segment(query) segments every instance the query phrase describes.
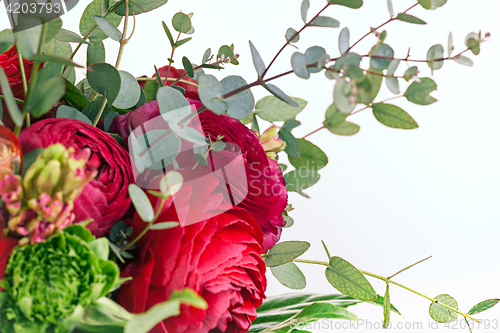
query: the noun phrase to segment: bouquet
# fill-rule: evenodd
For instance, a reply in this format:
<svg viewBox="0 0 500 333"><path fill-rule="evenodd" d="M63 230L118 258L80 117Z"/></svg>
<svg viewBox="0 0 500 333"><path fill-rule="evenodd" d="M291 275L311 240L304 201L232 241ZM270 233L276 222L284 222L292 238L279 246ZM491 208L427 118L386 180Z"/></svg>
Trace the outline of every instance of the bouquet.
<svg viewBox="0 0 500 333"><path fill-rule="evenodd" d="M154 67L150 76L135 77L119 67L127 44L134 32L136 17L157 9L169 12L167 0L92 0L84 10L77 33L62 28L61 14L76 4L30 2L6 3L12 28L0 32L0 97L3 124L0 128L0 226L0 332L300 332L303 325L320 319L357 320L356 315L347 308L365 301L383 307L383 328L390 327L391 312L400 314L390 300L390 286L398 286L430 300L429 314L436 322L445 323L462 316L467 324L479 321L473 316L496 305L500 300L492 298L478 303L468 311L460 311L456 300L445 293L432 298L394 281L395 276L428 258L407 267L388 277L360 270L345 259L331 254L325 242L326 261L299 258L311 247L305 240L279 242L282 232L294 224L288 192L309 196L303 191L320 181L320 171L329 162L326 154L306 137L322 129L341 136L355 135L361 127L346 118L369 108L378 122L388 127L410 130L419 126L409 113L389 101L399 97L419 106L437 102L431 94L438 88L433 78L421 77L417 63L436 71L449 59L469 67L473 62L465 54L479 54L482 43L489 39L489 33L473 32L466 36L464 48L456 52L451 33L446 51L440 43L429 48L426 59L399 58L386 42L387 32L383 28L395 20L423 26L426 22L410 13L417 6L434 11L447 2L421 0L398 14L387 0L390 18L354 42L346 26L338 33L338 51L315 46L292 53L290 70L273 76L267 74L285 48L294 46L304 29L340 27L340 22L326 14L330 7L342 6L358 10L363 4L363 0L328 0L318 13L309 13L310 0L303 0L298 10L304 22L303 28L286 30L284 45L272 59L263 59L254 43L249 43L257 79L249 83L242 76L230 75L221 80L209 73L241 64L234 44L206 50L198 65L189 60L197 55L178 55L195 34L193 13L174 12L170 20L158 23L171 50L166 66ZM306 80L313 75L324 75L332 81L333 101L326 111L323 125L300 139L293 132L301 124L295 117L306 108L307 100L289 96L270 81L292 74ZM296 263L324 265L326 279L336 291L320 295L294 294L266 298L266 267L281 284L296 291L305 288L306 278ZM110 38L120 45L115 64L106 63L104 40ZM364 53L355 52L356 44L372 34L377 42ZM377 96L384 82L395 97L378 101ZM256 101L250 88L262 86L270 95ZM366 276L385 282L385 292L377 293ZM85 65L73 60L83 45L88 50ZM85 78L77 81L75 68L86 68Z"/></svg>

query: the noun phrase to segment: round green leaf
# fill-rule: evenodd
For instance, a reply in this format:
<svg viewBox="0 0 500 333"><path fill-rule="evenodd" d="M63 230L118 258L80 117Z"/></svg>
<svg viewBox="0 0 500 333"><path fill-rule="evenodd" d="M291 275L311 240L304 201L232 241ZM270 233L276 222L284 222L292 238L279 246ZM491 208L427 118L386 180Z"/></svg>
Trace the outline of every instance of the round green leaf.
<svg viewBox="0 0 500 333"><path fill-rule="evenodd" d="M295 118L307 105L307 101L303 100L299 98L292 97L293 101L297 102L298 107L294 107L288 104L273 96L266 96L257 102L255 106L255 113L262 119L271 122L280 121L284 121Z"/></svg>
<svg viewBox="0 0 500 333"><path fill-rule="evenodd" d="M218 53L218 57L222 60L224 60L229 57L231 59L232 59L234 58L234 54L232 49L228 45L224 45L220 47ZM225 57L222 57L223 56Z"/></svg>
<svg viewBox="0 0 500 333"><path fill-rule="evenodd" d="M134 107L140 99L141 91L140 87L137 81L134 76L129 73L125 71L120 70L119 72L121 80L121 86L118 95L112 104L114 106L119 109L126 109Z"/></svg>
<svg viewBox="0 0 500 333"><path fill-rule="evenodd" d="M325 272L326 277L329 283L336 289L347 296L364 301L373 301L377 299L377 294L369 282L359 270L347 261L339 257L332 257Z"/></svg>
<svg viewBox="0 0 500 333"><path fill-rule="evenodd" d="M273 267L282 265L292 261L297 258L303 254L309 249L310 245L308 242L302 241L285 241L277 244L270 249L267 256L265 259L266 265L268 267Z"/></svg>
<svg viewBox="0 0 500 333"><path fill-rule="evenodd" d="M300 37L300 36L297 32L297 31L292 28L289 28L286 32L286 38L287 42L295 43L299 41ZM291 38L294 37L293 39Z"/></svg>
<svg viewBox="0 0 500 333"><path fill-rule="evenodd" d="M349 82L344 78L338 80L335 86L334 91L334 102L336 109L347 114L351 113L357 105L356 100L352 98L352 90L355 85L353 81Z"/></svg>
<svg viewBox="0 0 500 333"><path fill-rule="evenodd" d="M130 184L128 188L128 192L132 202L135 208L141 219L145 222L149 222L153 221L155 214L152 206L145 192L141 188L134 184Z"/></svg>
<svg viewBox="0 0 500 333"><path fill-rule="evenodd" d="M292 56L291 58L291 62L292 68L295 74L299 77L305 79L309 79L310 75L310 73L307 67L307 61L306 56L299 52L295 52Z"/></svg>
<svg viewBox="0 0 500 333"><path fill-rule="evenodd" d="M303 0L301 6L301 17L304 23L307 23L307 13L310 6L310 4L309 0Z"/></svg>
<svg viewBox="0 0 500 333"><path fill-rule="evenodd" d="M389 104L381 103L376 103L372 105L374 115L379 122L389 127L396 128L407 129L411 129L418 128L418 125L412 117L407 113L403 110L397 106Z"/></svg>
<svg viewBox="0 0 500 333"><path fill-rule="evenodd" d="M316 170L301 169L299 170L294 170L284 175L284 177L286 184L287 191L292 192L300 192L312 186L318 182L320 178L320 176Z"/></svg>
<svg viewBox="0 0 500 333"><path fill-rule="evenodd" d="M87 49L87 66L88 66L95 63L100 63L105 62L105 49L104 44L100 41L93 41L93 44L88 46Z"/></svg>
<svg viewBox="0 0 500 333"><path fill-rule="evenodd" d="M471 32L473 33L469 33L466 37L465 43L468 48L470 49L473 54L478 55L480 52L480 37L478 33L477 33Z"/></svg>
<svg viewBox="0 0 500 333"><path fill-rule="evenodd" d="M173 88L173 86L166 86L159 89L157 93L157 99L160 113L166 122L173 122L178 123L185 118L191 114L191 107L189 102L184 96L181 92Z"/></svg>
<svg viewBox="0 0 500 333"><path fill-rule="evenodd" d="M179 32L186 33L190 31L192 27L190 18L185 14L181 12L178 12L173 16L172 21L172 25L175 30Z"/></svg>
<svg viewBox="0 0 500 333"><path fill-rule="evenodd" d="M162 193L168 196L171 196L177 193L181 188L184 180L182 174L176 171L170 171L165 174L160 181L160 189Z"/></svg>
<svg viewBox="0 0 500 333"><path fill-rule="evenodd" d="M198 91L200 98L201 102L209 109L218 115L227 113L228 108L228 104L224 101L221 98L224 92L222 84L213 75L203 74L198 77Z"/></svg>
<svg viewBox="0 0 500 333"><path fill-rule="evenodd" d="M418 0L419 3L426 9L428 9L433 10L442 6L448 1L446 0Z"/></svg>
<svg viewBox="0 0 500 333"><path fill-rule="evenodd" d="M317 46L313 46L313 47L308 48L305 53L306 61L307 65L316 64L317 64L321 56L322 57L326 53L325 49L322 47ZM316 73L320 71L321 70L316 67L308 67L307 70L312 73Z"/></svg>
<svg viewBox="0 0 500 333"><path fill-rule="evenodd" d="M306 168L304 169L318 170L322 169L328 163L328 159L325 153L321 149L310 142L304 139L297 139L298 144L300 149L300 159L292 158L294 157L289 156L289 162L297 169Z"/></svg>
<svg viewBox="0 0 500 333"><path fill-rule="evenodd" d="M61 29L62 25L62 21L59 17L53 20L52 20L47 23L46 34L45 38L44 43L48 42L58 34Z"/></svg>
<svg viewBox="0 0 500 333"><path fill-rule="evenodd" d="M181 128L177 123L173 122L169 122L169 126L173 133L174 132L180 138L199 145L206 145L206 140L204 136L199 132L193 128L191 127L185 126Z"/></svg>
<svg viewBox="0 0 500 333"><path fill-rule="evenodd" d="M121 85L121 75L119 71L114 67L106 63L95 63L88 66L87 75L87 79L92 88L97 92L107 97L108 102L112 104L118 95L120 91Z"/></svg>
<svg viewBox="0 0 500 333"><path fill-rule="evenodd" d="M39 117L46 113L50 111L55 104L61 99L65 92L66 86L65 80L61 77L57 76L50 79L44 82L41 82L36 85L27 106L27 111L35 117Z"/></svg>
<svg viewBox="0 0 500 333"><path fill-rule="evenodd" d="M429 308L429 315L436 321L440 323L444 323L451 322L457 319L458 315L457 313L444 307L441 305L434 303L432 303ZM450 296L446 294L442 294L435 297L434 299L454 309L458 310L458 304L456 300Z"/></svg>
<svg viewBox="0 0 500 333"><path fill-rule="evenodd" d="M374 46L370 52L372 55L370 62L371 67L378 70L383 70L387 68L390 63L393 59L394 55L394 51L393 50L389 45L385 44L381 44L378 46ZM373 48L377 47L376 50L373 52ZM377 57L381 57L382 58L377 58Z"/></svg>
<svg viewBox="0 0 500 333"><path fill-rule="evenodd" d="M79 120L84 122L90 125L92 125L92 124L91 120L86 117L83 113L76 109L65 105L62 105L58 107L56 114L56 118L66 118Z"/></svg>
<svg viewBox="0 0 500 333"><path fill-rule="evenodd" d="M270 269L275 278L283 285L288 288L298 290L305 288L306 284L306 279L302 271L298 268L296 264L292 262L285 263L286 264L274 267Z"/></svg>
<svg viewBox="0 0 500 333"><path fill-rule="evenodd" d="M387 74L388 76L392 76L398 67L400 63L401 60L399 59L393 59L389 64L387 70Z"/></svg>
<svg viewBox="0 0 500 333"><path fill-rule="evenodd" d="M408 101L420 105L427 105L437 101L428 94L437 89L437 85L432 79L428 78L423 78L418 82L414 82L409 86L404 94Z"/></svg>
<svg viewBox="0 0 500 333"><path fill-rule="evenodd" d="M255 106L255 102L253 94L249 88L243 91L224 100L228 107L227 111L227 115L233 118L238 119L245 119L249 115L250 115ZM228 93L234 90L247 85L247 83L242 77L238 76L229 76L225 78L219 83L222 85L223 93L224 94Z"/></svg>
<svg viewBox="0 0 500 333"><path fill-rule="evenodd" d="M443 67L444 62L442 59L444 58L444 49L442 45L438 44L433 46L429 49L429 50L427 54L427 62L429 66L432 70L437 70ZM441 59L441 60L437 60L437 59Z"/></svg>
<svg viewBox="0 0 500 333"><path fill-rule="evenodd" d="M325 121L324 123L325 127L334 127L341 124L345 120L348 115L346 113L340 112L337 110L334 104L331 104L328 108L325 113Z"/></svg>

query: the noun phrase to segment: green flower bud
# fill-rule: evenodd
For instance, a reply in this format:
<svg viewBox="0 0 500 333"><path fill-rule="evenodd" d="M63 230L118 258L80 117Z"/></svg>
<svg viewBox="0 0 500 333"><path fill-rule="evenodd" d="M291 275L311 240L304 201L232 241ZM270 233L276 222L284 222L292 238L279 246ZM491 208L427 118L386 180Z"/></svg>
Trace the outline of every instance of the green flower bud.
<svg viewBox="0 0 500 333"><path fill-rule="evenodd" d="M49 238L45 242L16 247L11 254L4 279L0 283L3 290L0 294L0 332L26 333L37 332L70 333L83 316L86 307L94 301L108 293L118 280L119 270L114 262L107 260L109 253L109 247L105 238L95 239L88 230L79 225L73 225L68 227L62 232Z"/></svg>

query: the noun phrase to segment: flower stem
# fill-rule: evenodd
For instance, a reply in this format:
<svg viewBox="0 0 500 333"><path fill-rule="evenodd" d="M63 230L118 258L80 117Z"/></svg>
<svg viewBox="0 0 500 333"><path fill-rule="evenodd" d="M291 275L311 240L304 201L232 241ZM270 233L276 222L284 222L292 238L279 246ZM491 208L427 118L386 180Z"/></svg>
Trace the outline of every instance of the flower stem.
<svg viewBox="0 0 500 333"><path fill-rule="evenodd" d="M93 126L96 127L102 115L104 110L107 103L107 98L108 97L104 96L103 100L96 116L93 122Z"/></svg>
<svg viewBox="0 0 500 333"><path fill-rule="evenodd" d="M124 25L123 30L122 37L119 41L120 45L116 62L115 67L117 69L118 69L123 53L124 48L128 41L126 37L127 33L128 20L129 12L129 0L125 0L125 12Z"/></svg>

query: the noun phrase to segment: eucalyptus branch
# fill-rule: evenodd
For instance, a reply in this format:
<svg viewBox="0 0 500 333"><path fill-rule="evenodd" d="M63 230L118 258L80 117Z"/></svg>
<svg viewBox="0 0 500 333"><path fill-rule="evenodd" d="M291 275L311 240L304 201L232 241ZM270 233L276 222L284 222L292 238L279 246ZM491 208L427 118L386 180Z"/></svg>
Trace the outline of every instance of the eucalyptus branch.
<svg viewBox="0 0 500 333"><path fill-rule="evenodd" d="M393 284L409 291L429 300L434 303L442 306L454 312L479 323L481 322L474 318L469 315L451 307L431 297L425 295L397 282L390 280L390 277L385 277L365 271L359 270L362 274L368 276L384 281L384 282ZM330 267L328 262L309 260L300 259L296 259L292 262L302 263L315 264ZM405 270L410 267L403 269ZM423 260L427 260L427 258ZM411 266L418 264L418 263Z"/></svg>
<svg viewBox="0 0 500 333"><path fill-rule="evenodd" d="M125 12L124 25L122 34L122 38L119 40L120 45L116 62L115 67L117 70L118 68L120 63L124 48L128 41L126 36L127 34L128 19L129 13L129 6L128 1L130 0L125 0Z"/></svg>
<svg viewBox="0 0 500 333"><path fill-rule="evenodd" d="M169 63L168 67L167 68L166 78L168 78L172 63L174 54L177 47L174 45L178 42L181 35L182 28L182 24L178 34L175 42L173 46L172 44L172 50L171 55L168 61ZM167 83L167 79L165 79L164 84L166 87Z"/></svg>
<svg viewBox="0 0 500 333"><path fill-rule="evenodd" d="M169 81L173 81L172 85L178 82L188 84L196 87L198 86L197 83L185 80L173 78L171 78L162 77L159 79ZM151 78L147 77L139 77L135 79L138 81L157 81L157 78L155 77ZM184 77L188 74L181 76Z"/></svg>
<svg viewBox="0 0 500 333"><path fill-rule="evenodd" d="M263 79L267 73L269 69L273 64L285 48L289 45L291 40L293 40L307 27L325 10L330 6L330 3L328 3L308 22L298 31L288 39L287 40L287 41L277 53L264 71L262 75Z"/></svg>
<svg viewBox="0 0 500 333"><path fill-rule="evenodd" d="M381 59L394 60L398 60L408 62L414 62L425 63L429 62L429 60L415 59L409 59L409 55L405 58L397 58L385 56L373 55L366 54L361 57L367 57ZM470 48L468 48L453 56L451 56L444 58L433 59L434 62L450 60L457 57L470 50Z"/></svg>
<svg viewBox="0 0 500 333"><path fill-rule="evenodd" d="M395 20L397 20L397 17L391 17L391 18L377 27L370 30L371 31L367 33L359 39L352 45L347 49L346 53L348 52L359 43L368 36L379 29L386 25ZM417 6L419 4L417 1L417 3L413 5L403 12L404 13L406 14L407 12Z"/></svg>
<svg viewBox="0 0 500 333"><path fill-rule="evenodd" d="M149 229L154 223L158 218L162 210L165 203L168 198L166 197L162 197L161 200L160 205L155 213L154 217L136 238L122 248L119 252L120 253L124 252L140 240L149 230Z"/></svg>

